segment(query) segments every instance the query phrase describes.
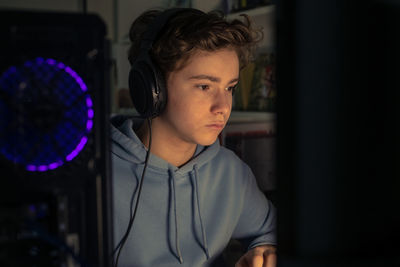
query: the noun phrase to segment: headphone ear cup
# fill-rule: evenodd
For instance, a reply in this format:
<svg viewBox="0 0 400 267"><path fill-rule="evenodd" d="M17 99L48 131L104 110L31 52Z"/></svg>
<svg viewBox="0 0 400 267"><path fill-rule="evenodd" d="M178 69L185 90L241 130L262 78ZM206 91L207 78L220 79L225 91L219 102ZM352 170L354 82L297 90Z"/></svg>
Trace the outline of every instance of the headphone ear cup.
<svg viewBox="0 0 400 267"><path fill-rule="evenodd" d="M167 101L167 91L166 80L162 72L157 66L153 66L154 80L155 81L154 86L152 91L153 93L153 104L154 116L156 116L160 115L163 111L166 105Z"/></svg>
<svg viewBox="0 0 400 267"><path fill-rule="evenodd" d="M163 110L165 106L167 96L166 91L165 80L161 72L152 62L147 56L139 58L133 63L129 75L129 85L132 101L138 113L145 118L158 116Z"/></svg>

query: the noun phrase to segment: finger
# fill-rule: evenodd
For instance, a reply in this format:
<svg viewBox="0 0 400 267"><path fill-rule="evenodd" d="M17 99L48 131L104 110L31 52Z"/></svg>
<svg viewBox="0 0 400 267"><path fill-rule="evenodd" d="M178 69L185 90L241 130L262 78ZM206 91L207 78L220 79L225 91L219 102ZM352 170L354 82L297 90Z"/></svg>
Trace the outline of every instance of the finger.
<svg viewBox="0 0 400 267"><path fill-rule="evenodd" d="M264 258L262 254L255 254L257 255L253 255L253 257L249 260L250 262L250 266L253 267L263 267Z"/></svg>
<svg viewBox="0 0 400 267"><path fill-rule="evenodd" d="M275 253L269 253L265 255L265 260L263 266L264 267L276 267L277 265L277 257Z"/></svg>

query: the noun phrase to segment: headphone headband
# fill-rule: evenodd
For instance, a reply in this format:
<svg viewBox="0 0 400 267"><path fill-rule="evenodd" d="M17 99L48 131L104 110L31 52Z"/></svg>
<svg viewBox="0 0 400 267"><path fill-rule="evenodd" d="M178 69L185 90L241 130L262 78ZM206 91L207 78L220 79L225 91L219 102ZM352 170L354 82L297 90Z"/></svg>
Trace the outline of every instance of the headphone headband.
<svg viewBox="0 0 400 267"><path fill-rule="evenodd" d="M163 11L162 13L155 17L154 21L148 26L144 34L143 33L141 48L143 49L150 50L152 46L152 45L159 35L167 23L173 16L182 11L188 10L190 8L174 8Z"/></svg>

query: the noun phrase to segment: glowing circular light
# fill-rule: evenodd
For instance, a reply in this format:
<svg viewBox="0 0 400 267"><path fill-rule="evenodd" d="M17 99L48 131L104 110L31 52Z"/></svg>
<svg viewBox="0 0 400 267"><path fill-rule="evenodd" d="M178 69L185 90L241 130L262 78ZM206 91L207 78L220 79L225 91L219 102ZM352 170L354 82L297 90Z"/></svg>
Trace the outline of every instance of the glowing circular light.
<svg viewBox="0 0 400 267"><path fill-rule="evenodd" d="M88 135L93 128L93 121L94 115L93 102L87 91L87 86L81 77L69 66L50 58L43 59L39 57L33 60L24 62L21 66L10 66L0 77L0 113L2 117L0 121L0 153L7 159L15 163L25 166L26 170L34 172L43 172L56 169L64 164L73 160L84 148L88 141Z"/></svg>

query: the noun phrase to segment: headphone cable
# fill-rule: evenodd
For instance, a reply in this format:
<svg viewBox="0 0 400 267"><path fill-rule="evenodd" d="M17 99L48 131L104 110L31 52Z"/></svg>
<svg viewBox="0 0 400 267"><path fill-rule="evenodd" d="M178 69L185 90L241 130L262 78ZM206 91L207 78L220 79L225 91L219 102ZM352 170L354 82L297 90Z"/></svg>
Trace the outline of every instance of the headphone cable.
<svg viewBox="0 0 400 267"><path fill-rule="evenodd" d="M141 194L143 183L144 178L148 163L151 147L152 139L151 122L151 118L147 118L148 125L149 129L149 144L145 159L145 162L141 178L139 182L139 188L137 196L137 200L135 205L135 209L132 215L132 203L130 206L130 212L131 216L128 225L126 232L117 246L114 250L113 255L114 255L118 248L118 251L114 267L118 267L119 256L132 228L133 223L136 216L136 214L138 207L139 201ZM133 200L133 195L132 198Z"/></svg>

